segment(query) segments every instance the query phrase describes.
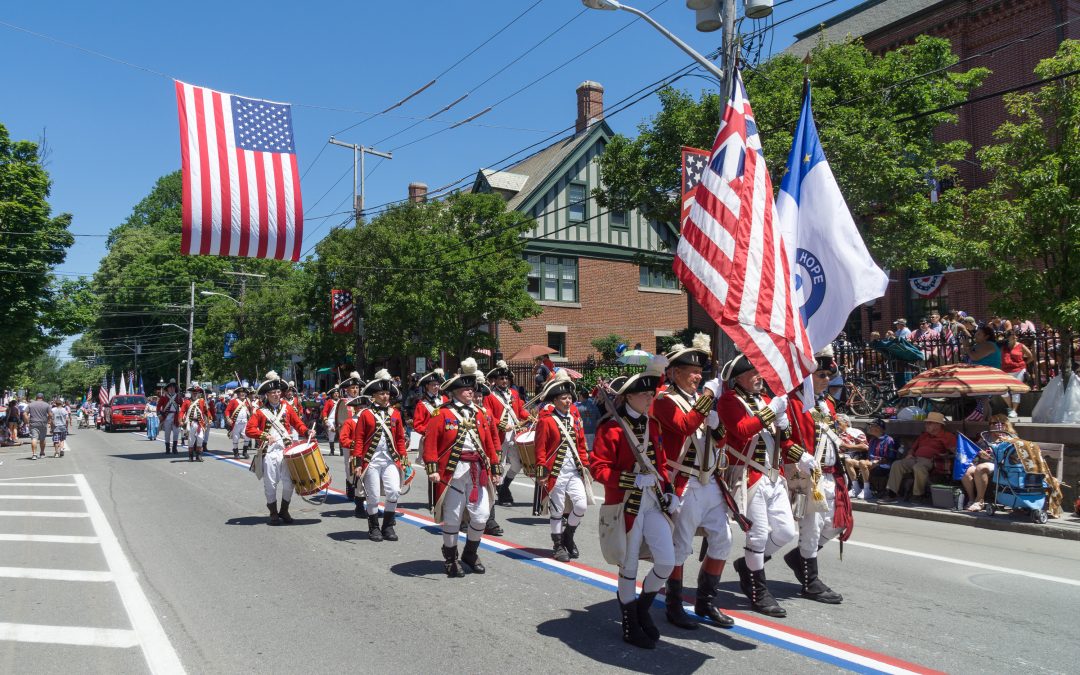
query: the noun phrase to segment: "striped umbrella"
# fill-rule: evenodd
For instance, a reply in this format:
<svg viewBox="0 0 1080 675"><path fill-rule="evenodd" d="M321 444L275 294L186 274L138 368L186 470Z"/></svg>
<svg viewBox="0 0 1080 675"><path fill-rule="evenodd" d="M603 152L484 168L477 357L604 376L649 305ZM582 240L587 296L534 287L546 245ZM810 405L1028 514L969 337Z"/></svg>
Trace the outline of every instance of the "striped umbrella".
<svg viewBox="0 0 1080 675"><path fill-rule="evenodd" d="M952 398L967 396L984 396L1027 393L1031 388L1000 369L981 365L951 364L927 370L913 377L899 392L900 397Z"/></svg>

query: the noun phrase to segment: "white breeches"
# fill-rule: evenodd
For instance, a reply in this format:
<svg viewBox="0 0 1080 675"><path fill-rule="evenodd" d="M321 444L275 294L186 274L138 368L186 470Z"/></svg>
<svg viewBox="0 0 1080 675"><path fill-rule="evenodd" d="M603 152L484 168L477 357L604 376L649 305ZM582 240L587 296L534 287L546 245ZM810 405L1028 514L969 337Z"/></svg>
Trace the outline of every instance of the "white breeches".
<svg viewBox="0 0 1080 675"><path fill-rule="evenodd" d="M489 495L485 485L478 485L478 498L475 503L468 503L468 498L474 486L470 462L461 461L457 466L453 477L446 489L446 494L443 501L443 520L441 524L445 546L455 546L461 522L466 510L469 517L467 537L470 540L480 540L484 532L490 512Z"/></svg>
<svg viewBox="0 0 1080 675"><path fill-rule="evenodd" d="M714 480L702 486L696 478L691 478L683 497L681 507L674 519L674 547L676 564L682 565L693 551L693 539L699 527L704 529L708 543L708 557L719 560L726 560L730 555L732 540L728 517L728 511L719 487Z"/></svg>
<svg viewBox="0 0 1080 675"><path fill-rule="evenodd" d="M378 512L378 503L380 494L385 495L385 509L390 512L395 511L400 494L401 480L401 474L396 464L383 452L379 452L371 460L363 477L367 513L372 516Z"/></svg>
<svg viewBox="0 0 1080 675"><path fill-rule="evenodd" d="M250 445L251 439L246 436L246 432L247 418L243 416L239 416L229 434L233 448L237 448L242 443Z"/></svg>
<svg viewBox="0 0 1080 675"><path fill-rule="evenodd" d="M794 523L786 481L783 477L778 477L775 483L771 482L767 476L762 476L749 492L745 516L753 523L745 539L745 558L749 569L754 570L762 569L764 565L764 556L770 556L791 541L797 534Z"/></svg>
<svg viewBox="0 0 1080 675"><path fill-rule="evenodd" d="M272 449L268 450L265 457L263 484L267 504L276 502L277 486L281 485L281 500L290 502L293 492L293 483L287 466L284 465L284 448L281 443L272 444Z"/></svg>
<svg viewBox="0 0 1080 675"><path fill-rule="evenodd" d="M576 469L570 470L564 469L558 477L549 495L549 520L552 534L560 534L563 530L562 518L568 500L572 506L567 518L567 524L571 526L577 526L586 513L588 502L584 482L580 474Z"/></svg>
<svg viewBox="0 0 1080 675"><path fill-rule="evenodd" d="M190 448L201 447L205 448L206 438L209 433L209 426L204 431L200 431L198 422L192 422L187 425L188 439L188 444Z"/></svg>
<svg viewBox="0 0 1080 675"><path fill-rule="evenodd" d="M643 541L647 544L652 555L654 567L666 579L676 562L676 553L673 543L672 527L664 516L654 493L647 491L643 495L640 509L631 528L627 533L626 555L620 566L620 576L635 580L638 572L640 551Z"/></svg>
<svg viewBox="0 0 1080 675"><path fill-rule="evenodd" d="M822 474L819 486L826 499L827 509L822 512L807 513L798 521L799 527L799 549L803 558L813 558L817 556L818 548L839 534L841 530L833 526L833 520L835 512L835 499L836 485L834 476L830 474Z"/></svg>
<svg viewBox="0 0 1080 675"><path fill-rule="evenodd" d="M175 422L174 415L172 414L168 414L164 418L161 428L165 443L170 443L174 444L178 442L181 425Z"/></svg>

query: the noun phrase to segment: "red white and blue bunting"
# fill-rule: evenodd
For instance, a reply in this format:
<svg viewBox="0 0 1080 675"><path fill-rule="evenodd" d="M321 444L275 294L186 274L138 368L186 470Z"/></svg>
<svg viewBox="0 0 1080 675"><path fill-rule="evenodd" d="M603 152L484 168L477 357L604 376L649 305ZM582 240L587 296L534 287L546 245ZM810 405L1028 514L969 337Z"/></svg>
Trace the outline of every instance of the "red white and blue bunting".
<svg viewBox="0 0 1080 675"><path fill-rule="evenodd" d="M918 296L927 298L935 296L941 289L944 279L944 274L926 276L909 279L909 284Z"/></svg>

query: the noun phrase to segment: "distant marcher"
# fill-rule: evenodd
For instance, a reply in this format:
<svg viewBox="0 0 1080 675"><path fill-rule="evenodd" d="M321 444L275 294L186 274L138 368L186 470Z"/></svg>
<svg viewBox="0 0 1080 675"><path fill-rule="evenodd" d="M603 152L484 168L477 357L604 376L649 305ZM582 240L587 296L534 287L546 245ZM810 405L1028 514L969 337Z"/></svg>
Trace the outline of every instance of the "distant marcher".
<svg viewBox="0 0 1080 675"><path fill-rule="evenodd" d="M28 405L26 415L30 426L31 444L31 459L44 458L51 412L51 406L44 399L43 393L38 393L34 401ZM39 454L35 454L35 447L40 447Z"/></svg>
<svg viewBox="0 0 1080 675"><path fill-rule="evenodd" d="M52 433L52 438L54 453L53 457L62 457L66 449L66 440L70 418L70 413L65 404L61 401L55 401L50 413L50 422Z"/></svg>

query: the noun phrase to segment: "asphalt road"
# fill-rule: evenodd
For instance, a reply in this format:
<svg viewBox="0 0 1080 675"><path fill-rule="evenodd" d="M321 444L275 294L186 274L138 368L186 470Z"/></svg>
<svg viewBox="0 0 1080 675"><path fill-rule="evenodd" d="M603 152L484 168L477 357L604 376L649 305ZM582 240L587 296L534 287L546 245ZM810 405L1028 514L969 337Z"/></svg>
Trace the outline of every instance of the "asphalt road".
<svg viewBox="0 0 1080 675"><path fill-rule="evenodd" d="M529 514L530 486L520 477L513 491L523 505L496 512L507 533L481 550L488 574L448 580L442 572L439 535L427 520L425 485L419 484L403 500L398 542L369 543L364 520L352 518L352 506L333 494L327 504L293 503L294 526L267 527L261 484L231 457L223 431L214 431L210 445L224 456L195 465L137 434L88 431L74 434L66 457L29 462L27 446L0 451L0 672L24 673L87 672L291 673L301 671L481 672L624 671L679 673L721 668L742 672L918 671L977 672L1075 672L1080 656L1075 627L1080 598L1080 547L1069 541L861 513L841 561L834 543L821 553L822 578L846 597L842 606L826 606L800 599L794 578L778 558L767 565L773 591L790 615L775 622L750 612L731 571L725 571L721 606L739 619L736 629L677 632L654 610L663 638L656 651L637 650L621 642L612 568L604 564L597 545L595 508L579 530L580 564L562 565L545 556L550 543L546 522ZM329 468L340 477L343 460L334 456ZM691 588L698 569L691 563L685 575Z"/></svg>

